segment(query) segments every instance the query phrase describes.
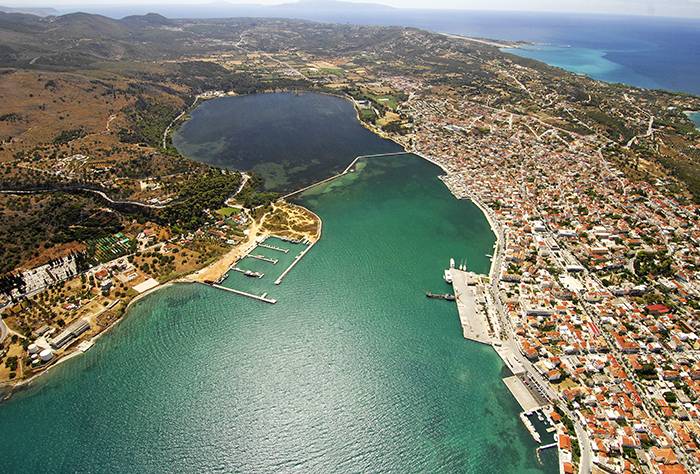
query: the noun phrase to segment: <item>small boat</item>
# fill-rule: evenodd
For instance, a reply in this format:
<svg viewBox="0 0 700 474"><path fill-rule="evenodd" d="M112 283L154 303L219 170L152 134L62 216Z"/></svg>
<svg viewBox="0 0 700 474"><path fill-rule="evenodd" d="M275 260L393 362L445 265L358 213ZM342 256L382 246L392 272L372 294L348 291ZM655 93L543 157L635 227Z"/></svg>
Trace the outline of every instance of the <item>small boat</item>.
<svg viewBox="0 0 700 474"><path fill-rule="evenodd" d="M444 275L443 277L446 283L451 284L453 283L451 269L447 269L444 271Z"/></svg>
<svg viewBox="0 0 700 474"><path fill-rule="evenodd" d="M253 278L262 278L263 274L259 272L255 272L250 270L246 270L244 273L245 276Z"/></svg>

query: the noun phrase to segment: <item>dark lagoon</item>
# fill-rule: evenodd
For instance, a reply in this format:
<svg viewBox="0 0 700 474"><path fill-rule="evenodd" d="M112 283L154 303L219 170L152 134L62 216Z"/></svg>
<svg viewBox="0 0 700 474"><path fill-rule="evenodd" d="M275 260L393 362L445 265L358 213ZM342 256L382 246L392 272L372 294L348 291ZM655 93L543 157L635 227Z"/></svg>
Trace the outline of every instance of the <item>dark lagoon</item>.
<svg viewBox="0 0 700 474"><path fill-rule="evenodd" d="M439 179L440 169L412 154L361 160L353 172L303 193L299 201L324 219L324 236L278 287L273 284L277 270L261 260L241 263L267 272L254 291L267 291L279 302L272 306L200 284L177 285L156 292L135 304L123 322L86 354L58 366L31 386L0 406L0 428L10 442L0 443L3 472L296 472L341 473L352 472L521 473L558 472L555 449L543 451L544 465L537 461L534 442L518 417L519 407L500 379L508 373L491 347L463 340L455 303L426 299L424 291L448 291L441 277L450 257L465 259L473 270L487 273L494 237L483 214L472 202L455 199ZM258 252L276 258L274 250ZM226 286L239 285L233 278Z"/></svg>
<svg viewBox="0 0 700 474"><path fill-rule="evenodd" d="M265 185L268 190L287 192L299 189L341 171L358 155L403 151L396 143L382 139L362 126L358 121L352 103L342 98L322 94L304 93L272 93L214 99L204 102L193 111L190 119L181 126L173 136L173 143L182 154L195 160L221 167L254 171L265 179Z"/></svg>

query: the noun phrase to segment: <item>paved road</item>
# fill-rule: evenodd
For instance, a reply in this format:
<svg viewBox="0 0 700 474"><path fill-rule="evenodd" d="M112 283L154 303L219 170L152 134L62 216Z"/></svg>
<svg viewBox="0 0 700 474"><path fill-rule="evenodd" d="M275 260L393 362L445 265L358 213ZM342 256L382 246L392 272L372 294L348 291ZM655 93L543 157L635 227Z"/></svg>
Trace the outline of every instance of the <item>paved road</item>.
<svg viewBox="0 0 700 474"><path fill-rule="evenodd" d="M70 188L75 191L83 191L97 194L112 204L125 205L131 205L145 208L158 209L164 209L169 205L157 205L144 203L136 201L122 200L114 200L102 191L83 187ZM0 190L0 193L5 194L36 194L52 192L61 192L67 189L55 188L57 189L33 190Z"/></svg>

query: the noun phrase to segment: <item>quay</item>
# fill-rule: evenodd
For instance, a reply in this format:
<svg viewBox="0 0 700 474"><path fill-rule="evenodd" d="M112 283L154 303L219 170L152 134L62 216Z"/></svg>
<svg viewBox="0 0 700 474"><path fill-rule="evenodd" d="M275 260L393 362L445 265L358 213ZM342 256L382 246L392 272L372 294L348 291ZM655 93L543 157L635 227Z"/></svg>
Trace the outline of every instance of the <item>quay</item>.
<svg viewBox="0 0 700 474"><path fill-rule="evenodd" d="M541 407L541 404L537 401L528 388L517 375L515 375L503 379L504 383L521 407L526 412L531 412Z"/></svg>
<svg viewBox="0 0 700 474"><path fill-rule="evenodd" d="M289 249L281 248L273 245L267 244L263 242L264 243L259 243L258 246L268 249L277 251L282 252L286 254L289 252Z"/></svg>
<svg viewBox="0 0 700 474"><path fill-rule="evenodd" d="M522 364L518 361L517 356L513 353L511 349L503 345L499 342L494 342L492 345L497 354L498 354L504 363L514 375L524 374L526 371Z"/></svg>
<svg viewBox="0 0 700 474"><path fill-rule="evenodd" d="M484 307L485 303L485 291L483 285L479 280L479 276L474 273L461 270L454 268L450 268L447 272L450 272L460 320L463 331L464 338L470 340L481 343L490 345L492 342L487 314Z"/></svg>
<svg viewBox="0 0 700 474"><path fill-rule="evenodd" d="M274 304L278 301L275 299L267 298L267 292L262 295L256 295L238 290L230 288L225 287L217 284L210 284L209 286L222 290L230 292L235 294L253 299L267 303Z"/></svg>
<svg viewBox="0 0 700 474"><path fill-rule="evenodd" d="M268 262L274 264L276 264L280 261L277 259L269 258L262 255L247 255L247 257L248 257L259 260Z"/></svg>

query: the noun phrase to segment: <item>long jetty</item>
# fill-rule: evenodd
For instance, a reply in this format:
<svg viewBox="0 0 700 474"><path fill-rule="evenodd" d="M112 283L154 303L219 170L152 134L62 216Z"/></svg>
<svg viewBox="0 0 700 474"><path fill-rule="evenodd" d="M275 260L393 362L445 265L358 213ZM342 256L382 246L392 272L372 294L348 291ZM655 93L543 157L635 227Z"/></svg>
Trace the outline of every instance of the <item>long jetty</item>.
<svg viewBox="0 0 700 474"><path fill-rule="evenodd" d="M217 284L211 284L212 287L246 297L260 301L270 304L274 304L278 301L275 299L267 298L267 292L262 295L257 295L238 290L232 288L228 288Z"/></svg>
<svg viewBox="0 0 700 474"><path fill-rule="evenodd" d="M298 255L296 256L294 260L290 265L278 278L274 283L275 285L279 285L286 276L303 257L309 252L316 242L313 242L305 249Z"/></svg>

